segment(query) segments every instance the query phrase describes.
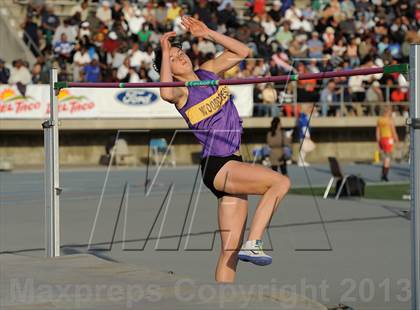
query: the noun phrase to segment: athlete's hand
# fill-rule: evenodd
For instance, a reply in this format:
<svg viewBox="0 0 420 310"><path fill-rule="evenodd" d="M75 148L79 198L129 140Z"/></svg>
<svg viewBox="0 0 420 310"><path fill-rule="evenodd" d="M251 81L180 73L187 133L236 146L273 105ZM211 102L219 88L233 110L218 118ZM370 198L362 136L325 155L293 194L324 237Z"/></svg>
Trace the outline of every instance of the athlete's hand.
<svg viewBox="0 0 420 310"><path fill-rule="evenodd" d="M181 22L182 24L186 29L188 31L195 37L202 37L207 38L208 35L210 31L208 27L202 22L192 17L184 15Z"/></svg>
<svg viewBox="0 0 420 310"><path fill-rule="evenodd" d="M176 36L176 32L172 31L173 32L168 32L164 33L160 39L160 41L162 52L169 52L171 48L171 44L169 40L171 37L175 37Z"/></svg>

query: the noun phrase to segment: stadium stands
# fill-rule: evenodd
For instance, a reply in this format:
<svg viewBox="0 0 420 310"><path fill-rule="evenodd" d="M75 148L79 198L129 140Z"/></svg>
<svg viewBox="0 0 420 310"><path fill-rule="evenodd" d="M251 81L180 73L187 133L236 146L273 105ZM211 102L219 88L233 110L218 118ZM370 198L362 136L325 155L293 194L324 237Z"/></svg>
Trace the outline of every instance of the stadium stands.
<svg viewBox="0 0 420 310"><path fill-rule="evenodd" d="M184 14L192 15L204 21L210 28L234 36L247 43L253 52L253 56L224 74L226 78L237 76L242 77L286 74L293 70L301 72L315 72L338 69L380 66L408 61L408 47L410 43L420 42L420 5L413 0L330 0L239 1L225 0L214 1L206 0L162 1L94 0L8 0L10 9L21 14L22 38L37 59L32 67L25 58L22 69L31 72L31 79L21 78L16 59L7 61L0 75L7 76L9 70L9 80L1 79L0 83L48 83L48 71L54 64L60 68L59 79L71 81L92 81L129 82L156 81L160 76L152 69L153 50L159 43L161 33L174 30L179 34L183 47L196 66L218 53L222 48L207 40L198 40L185 33L180 23L180 17ZM379 75L336 79L328 85L328 81L302 81L293 85L286 91L282 85L277 86L278 102L282 103L286 95L292 95L293 102L330 102L326 110L319 109L319 115L327 116L358 115L377 115L379 107L375 104L385 102L403 103L407 101L408 91L406 80L398 74L386 77ZM255 89L254 100L257 104L263 102L263 90L268 85L258 85ZM407 110L403 105L396 105L395 112L403 116ZM273 109L256 109L256 113L272 114ZM372 103L362 107L356 103ZM280 113L288 114L285 107Z"/></svg>

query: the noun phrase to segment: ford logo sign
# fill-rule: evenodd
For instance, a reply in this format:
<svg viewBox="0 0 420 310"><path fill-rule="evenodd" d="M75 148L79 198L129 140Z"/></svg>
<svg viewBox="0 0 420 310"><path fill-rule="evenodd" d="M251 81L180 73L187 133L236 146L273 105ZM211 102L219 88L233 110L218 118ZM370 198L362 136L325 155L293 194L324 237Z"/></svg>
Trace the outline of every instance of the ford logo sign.
<svg viewBox="0 0 420 310"><path fill-rule="evenodd" d="M121 102L124 104L131 105L145 105L152 104L157 100L158 96L154 93L149 91L143 90L128 90L117 94L116 98Z"/></svg>

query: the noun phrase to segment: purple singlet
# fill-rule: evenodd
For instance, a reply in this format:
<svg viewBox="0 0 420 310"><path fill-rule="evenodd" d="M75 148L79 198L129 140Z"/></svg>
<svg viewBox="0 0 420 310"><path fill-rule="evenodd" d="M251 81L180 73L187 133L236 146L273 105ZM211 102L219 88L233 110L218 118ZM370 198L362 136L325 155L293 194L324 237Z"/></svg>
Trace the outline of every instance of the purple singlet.
<svg viewBox="0 0 420 310"><path fill-rule="evenodd" d="M209 156L220 156L222 157L229 156L236 152L239 148L241 140L242 128L242 120L239 116L238 112L230 96L229 89L225 84L221 86L210 86L188 87L189 92L187 102L182 108L178 110L186 121L190 129L193 129L194 134L203 148L201 155L202 158ZM200 80L216 80L220 78L215 73L201 69L195 71Z"/></svg>

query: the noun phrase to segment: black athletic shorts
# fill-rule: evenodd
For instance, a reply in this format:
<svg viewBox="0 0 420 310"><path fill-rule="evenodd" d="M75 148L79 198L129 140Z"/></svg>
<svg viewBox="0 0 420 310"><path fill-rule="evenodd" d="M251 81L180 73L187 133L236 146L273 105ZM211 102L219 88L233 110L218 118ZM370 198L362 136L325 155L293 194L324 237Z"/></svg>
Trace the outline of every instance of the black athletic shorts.
<svg viewBox="0 0 420 310"><path fill-rule="evenodd" d="M234 160L242 162L242 156L232 154L232 155L225 157L213 156L209 156L201 159L200 165L202 174L203 182L213 193L218 199L224 196L228 196L231 194L221 191L217 190L214 186L214 180L218 172L223 166L226 163L231 160Z"/></svg>

